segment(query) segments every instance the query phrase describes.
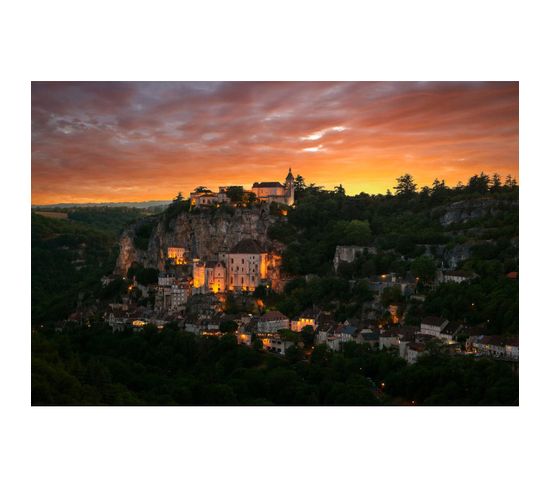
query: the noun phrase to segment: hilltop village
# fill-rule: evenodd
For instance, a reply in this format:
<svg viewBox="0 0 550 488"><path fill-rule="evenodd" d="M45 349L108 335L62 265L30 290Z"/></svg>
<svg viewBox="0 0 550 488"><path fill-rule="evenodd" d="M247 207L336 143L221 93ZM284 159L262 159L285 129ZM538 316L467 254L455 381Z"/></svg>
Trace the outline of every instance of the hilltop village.
<svg viewBox="0 0 550 488"><path fill-rule="evenodd" d="M228 333L234 334L238 342L253 347L258 347L275 354L285 355L290 349L301 348L307 355L320 344L334 351L341 351L346 343L366 344L375 349L394 351L411 364L434 349L453 355L489 356L514 363L519 360L518 336L491 334L488 322L473 324L443 316L424 315L413 326L407 319L426 299L427 294L446 284L466 284L479 278L476 273L460 266L469 253L460 249L439 264L428 281L409 272L393 272L371 275L360 282L369 289L361 313L346 318L317 305L305 308L292 315L286 315L270 304L270 293L283 293L293 277L281 271L282 255L266 241L249 236L244 237L229 248L204 256L187 247L171 245L157 250L162 257L158 272L144 279L145 268L132 265L124 278L128 290L119 302L110 304L104 316L114 331L132 330L139 331L148 325L162 329L169 325L202 336L221 336ZM189 195L189 209L204 212L221 208L257 205L260 209L268 206L283 223L288 212L295 204L295 180L290 169L284 182L255 182L249 191L239 187L220 187L217 193L200 186ZM334 275L366 258L375 258L382 250L376 245L340 245L335 248L332 265ZM108 287L116 280L116 276L105 276L102 280L103 286ZM509 280L518 280L518 272L512 271L505 276ZM316 281L315 275L305 275L305 281ZM352 289L355 281L350 279Z"/></svg>

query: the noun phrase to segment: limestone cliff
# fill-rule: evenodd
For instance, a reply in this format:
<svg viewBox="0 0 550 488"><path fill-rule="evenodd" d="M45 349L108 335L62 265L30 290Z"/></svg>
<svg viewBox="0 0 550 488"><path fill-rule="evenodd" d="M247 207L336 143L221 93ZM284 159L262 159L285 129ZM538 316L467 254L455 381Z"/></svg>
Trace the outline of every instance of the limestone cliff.
<svg viewBox="0 0 550 488"><path fill-rule="evenodd" d="M451 224L467 222L488 216L494 216L499 214L503 211L510 211L511 208L518 207L518 201L495 200L488 198L479 198L468 201L460 201L453 203L447 207L440 219L442 225L447 226Z"/></svg>
<svg viewBox="0 0 550 488"><path fill-rule="evenodd" d="M191 212L184 211L167 223L162 216L152 221L152 232L140 250L136 245L136 232L143 223L138 223L125 231L120 239L120 250L115 273L125 275L133 262L137 262L146 267L163 268L168 247L182 247L186 249L188 258L216 259L219 252L228 251L242 239L249 238L257 240L266 250L279 253L283 250L281 244L269 239L267 233L268 227L279 218L269 214L268 208L220 208L196 209Z"/></svg>

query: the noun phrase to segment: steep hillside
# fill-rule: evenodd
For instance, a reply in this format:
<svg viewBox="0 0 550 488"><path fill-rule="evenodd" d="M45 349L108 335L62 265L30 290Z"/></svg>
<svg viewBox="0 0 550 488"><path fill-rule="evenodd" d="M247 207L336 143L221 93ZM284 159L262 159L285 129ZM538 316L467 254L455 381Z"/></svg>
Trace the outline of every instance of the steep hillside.
<svg viewBox="0 0 550 488"><path fill-rule="evenodd" d="M116 266L116 273L125 275L133 262L137 262L146 267L162 269L166 258L165 252L168 247L183 247L188 251L188 255L205 259L216 259L219 252L230 250L235 245L243 239L252 238L258 241L265 249L270 250L277 248L277 243L268 238L268 228L280 219L271 215L267 206L248 208L236 208L230 207L220 208L194 209L190 212L188 207L182 206L179 212L167 212L157 217L143 220L125 230L119 241L120 251Z"/></svg>

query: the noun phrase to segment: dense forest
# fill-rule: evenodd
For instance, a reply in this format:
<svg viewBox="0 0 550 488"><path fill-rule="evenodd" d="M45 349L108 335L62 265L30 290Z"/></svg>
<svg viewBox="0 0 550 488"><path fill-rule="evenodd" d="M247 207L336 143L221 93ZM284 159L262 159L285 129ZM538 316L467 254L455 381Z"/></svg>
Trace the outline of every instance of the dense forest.
<svg viewBox="0 0 550 488"><path fill-rule="evenodd" d="M149 214L149 209L94 207L59 210L59 214L68 217L64 219L46 217L35 212L31 213L31 266L32 270L31 291L32 321L33 325L64 319L75 309L78 303L93 299L100 291L101 286L100 281L101 276L112 273L118 251L117 239L124 227Z"/></svg>
<svg viewBox="0 0 550 488"><path fill-rule="evenodd" d="M419 291L427 295L425 303L408 308L407 320L408 324L418 324L422 314L442 315L452 320L461 320L472 325L482 322L489 324L491 334L517 334L519 327L519 282L507 278L506 273L519 270L519 187L510 176L502 183L499 175L488 176L483 174L471 177L466 185L460 184L453 188L436 179L431 187L423 187L419 192L410 174L398 178L395 194L347 196L341 186L331 190L325 190L298 177L297 196L299 203L288 215L288 222L274 225L270 230L271 237L287 244L283 257L283 267L291 275L299 277L287 285L285 293L278 297L272 294L269 303L290 316L312 305L334 310L338 319L359 317L363 303L370 296L366 280L370 276L391 273L419 277ZM474 274L477 278L470 283L452 284L431 287L437 269L443 266L456 249L468 248L468 257L459 263L460 269ZM352 263L343 263L335 274L332 263L336 246L344 244L375 247L375 254L365 253ZM445 223L445 216L457 206L467 209L467 217ZM389 301L400 303L405 299L397 293ZM302 276L310 274L316 277L306 280Z"/></svg>
<svg viewBox="0 0 550 488"><path fill-rule="evenodd" d="M518 405L518 378L509 365L502 362L441 355L435 352L410 365L396 355L352 343L347 343L341 353L330 352L325 346L316 346L309 360L304 360L299 349L293 347L285 357L237 344L235 336L229 333L220 338L200 337L168 327L159 333L155 327L147 327L141 334L130 331L114 334L105 325L65 331L62 335L49 330L33 333L32 348L32 404L37 405L413 405Z"/></svg>

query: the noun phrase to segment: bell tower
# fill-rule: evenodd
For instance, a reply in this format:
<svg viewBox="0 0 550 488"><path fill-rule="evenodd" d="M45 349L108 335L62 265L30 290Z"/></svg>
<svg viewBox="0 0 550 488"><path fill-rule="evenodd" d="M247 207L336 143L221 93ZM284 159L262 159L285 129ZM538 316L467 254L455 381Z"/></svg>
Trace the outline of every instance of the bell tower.
<svg viewBox="0 0 550 488"><path fill-rule="evenodd" d="M289 170L287 177L286 175L285 184L285 194L286 204L289 205L293 205L294 203L294 178L291 171L290 167Z"/></svg>

